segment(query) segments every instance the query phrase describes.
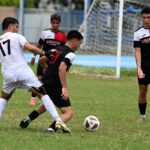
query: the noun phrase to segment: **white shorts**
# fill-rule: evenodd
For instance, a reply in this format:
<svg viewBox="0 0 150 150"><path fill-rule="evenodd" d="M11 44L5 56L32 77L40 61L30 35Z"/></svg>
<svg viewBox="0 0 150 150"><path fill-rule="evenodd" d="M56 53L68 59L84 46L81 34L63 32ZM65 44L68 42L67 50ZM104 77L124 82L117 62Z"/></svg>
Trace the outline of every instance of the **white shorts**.
<svg viewBox="0 0 150 150"><path fill-rule="evenodd" d="M37 78L30 67L28 65L25 65L21 66L19 68L11 69L2 72L3 76L3 88L2 90L6 93L10 94L11 92L15 91L16 88L25 88L29 90L30 89L33 87L37 88L41 86L42 86L42 84Z"/></svg>

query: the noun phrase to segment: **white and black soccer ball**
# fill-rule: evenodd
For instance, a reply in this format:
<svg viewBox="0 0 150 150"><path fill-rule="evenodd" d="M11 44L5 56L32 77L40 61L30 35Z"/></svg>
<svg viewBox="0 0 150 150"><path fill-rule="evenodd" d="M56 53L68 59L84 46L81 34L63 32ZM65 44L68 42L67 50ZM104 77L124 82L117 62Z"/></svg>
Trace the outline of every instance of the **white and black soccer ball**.
<svg viewBox="0 0 150 150"><path fill-rule="evenodd" d="M84 121L83 124L84 129L88 131L94 131L98 130L100 126L100 122L96 116L90 115L91 116L87 116Z"/></svg>

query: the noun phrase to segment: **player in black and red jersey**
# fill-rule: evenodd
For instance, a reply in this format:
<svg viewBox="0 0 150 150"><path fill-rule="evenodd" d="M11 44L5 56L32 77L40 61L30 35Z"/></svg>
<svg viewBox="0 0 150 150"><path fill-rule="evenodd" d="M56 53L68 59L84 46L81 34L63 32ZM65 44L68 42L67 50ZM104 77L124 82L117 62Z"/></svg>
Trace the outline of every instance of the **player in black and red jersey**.
<svg viewBox="0 0 150 150"><path fill-rule="evenodd" d="M67 122L72 118L73 113L70 102L68 89L66 76L67 72L72 64L73 59L74 61L75 56L74 52L79 48L83 38L79 31L73 30L71 30L67 35L67 40L65 45L56 47L55 50L57 50L53 53L55 53L53 57L48 53L41 57L39 61L40 61L41 66L43 67L46 72L41 81L43 82L46 92L50 97L55 105L60 109L61 113L60 118L61 116L62 121L66 123ZM44 105L42 104L35 110L30 113L29 116L21 121L20 125L22 128L26 128L29 124L32 121L38 117L38 116L46 111ZM55 121L54 121L47 130L49 132L56 132L56 128ZM50 63L47 65L46 61Z"/></svg>
<svg viewBox="0 0 150 150"><path fill-rule="evenodd" d="M43 50L47 52L48 50L49 52L49 50L61 45L64 45L66 41L66 37L65 33L64 33L61 31L59 29L61 21L61 16L57 14L53 14L53 16L52 14L50 19L51 27L51 28L44 30L41 32L41 37L40 35L39 43L37 45L38 48L42 48ZM41 80L43 75L43 70L39 64L38 62L37 72L37 76L39 80ZM35 105L36 103L35 95L33 93L30 101L30 105ZM31 61L31 64L34 64L35 58L34 56Z"/></svg>
<svg viewBox="0 0 150 150"><path fill-rule="evenodd" d="M141 14L143 22L143 26L134 33L134 43L135 53L137 68L137 72L139 88L139 92L138 103L140 115L140 120L144 121L146 117L146 113L147 99L148 84L150 83L150 7L145 7L141 12Z"/></svg>
<svg viewBox="0 0 150 150"><path fill-rule="evenodd" d="M10 17L5 17L2 23L3 34L0 37L0 59L2 66L3 85L0 100L0 119L1 119L7 104L9 100L17 88L25 88L34 93L40 98L46 109L53 118L57 121L56 124L56 128L60 129L67 132L71 132L70 131L67 127L62 121L52 101L48 95L46 93L43 86L36 77L31 69L27 64L26 60L25 62L24 54L23 50L24 48L33 53L40 54L44 54L46 53L42 50L27 42L26 38L21 35L16 33L18 30L18 21L16 18Z"/></svg>

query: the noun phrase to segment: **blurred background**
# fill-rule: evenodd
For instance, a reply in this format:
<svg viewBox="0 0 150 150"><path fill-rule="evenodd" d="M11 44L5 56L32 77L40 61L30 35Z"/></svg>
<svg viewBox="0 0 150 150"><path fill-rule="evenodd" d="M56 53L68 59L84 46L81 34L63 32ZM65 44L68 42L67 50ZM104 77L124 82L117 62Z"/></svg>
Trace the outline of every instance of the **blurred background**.
<svg viewBox="0 0 150 150"><path fill-rule="evenodd" d="M84 40L80 50L78 54L80 54L74 62L76 65L98 67L102 69L102 74L113 74L113 76L121 77L117 72L120 72L120 68L135 69L136 67L134 58L133 39L133 34L135 30L142 26L141 16L140 13L142 8L146 6L150 6L150 0L0 0L0 24L5 17L10 16L16 17L19 21L19 26L20 30L19 32L25 36L29 42L33 43L37 43L39 39L41 31L45 29L50 28L50 16L55 13L59 13L62 19L61 26L61 30L66 33L73 29L79 30L84 36ZM2 33L1 26L0 28L0 33Z"/></svg>
<svg viewBox="0 0 150 150"><path fill-rule="evenodd" d="M62 31L67 32L72 29L79 29L80 26L83 21L84 9L84 0L0 0L0 24L5 16L11 16L15 17L19 19L19 15L21 14L22 20L20 28L21 32L28 40L29 41L33 43L37 42L39 37L42 30L50 27L50 15L54 13L58 13L61 14L62 19L61 28ZM88 3L91 4L92 0L88 0Z"/></svg>

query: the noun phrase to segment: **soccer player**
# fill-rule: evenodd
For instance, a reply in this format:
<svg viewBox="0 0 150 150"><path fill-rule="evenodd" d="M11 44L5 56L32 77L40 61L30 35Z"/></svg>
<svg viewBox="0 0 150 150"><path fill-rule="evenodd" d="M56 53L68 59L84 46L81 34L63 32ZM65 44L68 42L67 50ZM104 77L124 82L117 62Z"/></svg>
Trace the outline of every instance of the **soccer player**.
<svg viewBox="0 0 150 150"><path fill-rule="evenodd" d="M51 28L47 29L42 31L41 34L39 41L39 43L37 45L38 48L42 48L45 51L49 51L49 50L61 45L64 45L66 41L66 37L65 33L64 33L61 31L59 29L61 22L61 16L57 14L53 14L52 16L51 14L50 20ZM39 80L41 80L43 75L43 70L39 64L38 62L37 72L37 76ZM32 96L30 101L30 105L35 105L36 103L36 97L32 92ZM34 56L31 61L32 64L34 64L35 58Z"/></svg>
<svg viewBox="0 0 150 150"><path fill-rule="evenodd" d="M144 121L146 117L147 96L148 86L148 85L150 82L150 7L145 7L141 12L142 22L143 20L143 26L136 31L135 30L134 37L134 42L135 54L137 69L137 73L139 89L138 104L140 115L140 120Z"/></svg>
<svg viewBox="0 0 150 150"><path fill-rule="evenodd" d="M73 30L67 34L67 35L67 40L65 45L56 47L54 53L55 53L53 57L50 56L52 55L47 53L47 54L41 57L39 61L40 61L41 66L45 69L42 70L46 71L46 73L43 77L41 81L42 81L45 89L48 94L54 103L59 109L61 112L61 118L65 123L69 121L71 118L73 114L70 101L69 99L69 95L67 83L66 74L72 64L73 59L74 61L75 56L74 52L78 49L81 43L83 38L79 31ZM29 123L35 119L41 114L45 112L46 110L44 105L40 105L38 108L30 113L29 116L21 121L20 126L26 128L29 124ZM55 127L56 121L54 121L46 131L55 133L57 129ZM48 62L48 66L47 64L46 62Z"/></svg>
<svg viewBox="0 0 150 150"><path fill-rule="evenodd" d="M45 108L57 122L56 124L56 128L60 128L65 131L70 132L70 131L62 121L58 114L54 105L48 95L47 95L43 86L36 77L31 69L28 65L26 61L24 56L23 51L24 48L36 54L44 54L46 53L42 50L32 45L28 42L27 42L26 38L21 35L16 33L18 29L18 22L19 21L14 18L10 17L6 17L3 21L2 24L2 28L4 32L0 37L0 60L2 64L2 72L3 80L2 95L0 99L0 117L1 119L4 110L8 101L13 94L16 88L19 87L26 88L31 91L40 98Z"/></svg>

